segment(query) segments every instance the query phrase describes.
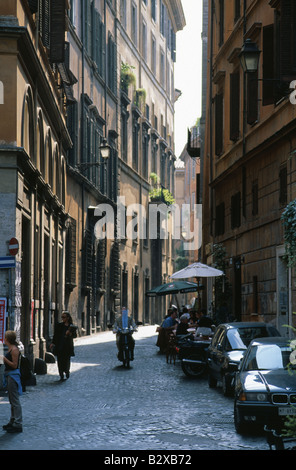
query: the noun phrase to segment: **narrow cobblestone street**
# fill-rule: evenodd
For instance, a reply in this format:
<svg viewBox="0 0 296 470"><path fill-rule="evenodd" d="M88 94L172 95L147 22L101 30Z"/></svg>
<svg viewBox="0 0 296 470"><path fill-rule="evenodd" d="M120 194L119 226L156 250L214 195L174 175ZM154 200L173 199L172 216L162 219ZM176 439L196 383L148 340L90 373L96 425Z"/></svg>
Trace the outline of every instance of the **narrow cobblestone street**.
<svg viewBox="0 0 296 470"><path fill-rule="evenodd" d="M7 395L1 392L0 397L0 449L5 450L159 450L165 451L198 450L268 450L265 437L256 435L243 437L235 433L233 422L233 399L224 397L220 388L214 390L209 389L206 378L191 380L184 375L177 360L176 365L166 363L165 357L157 354L155 326L140 327L134 336L136 341L135 359L129 370L123 368L116 358L115 336L110 332L104 332L90 337L78 338L75 342L75 356L72 361L71 374L69 381L59 382L56 364L48 364L48 375L37 376L37 386L28 388L21 398L23 413L24 428L22 434L8 434L2 431L2 425L8 421L10 411Z"/></svg>

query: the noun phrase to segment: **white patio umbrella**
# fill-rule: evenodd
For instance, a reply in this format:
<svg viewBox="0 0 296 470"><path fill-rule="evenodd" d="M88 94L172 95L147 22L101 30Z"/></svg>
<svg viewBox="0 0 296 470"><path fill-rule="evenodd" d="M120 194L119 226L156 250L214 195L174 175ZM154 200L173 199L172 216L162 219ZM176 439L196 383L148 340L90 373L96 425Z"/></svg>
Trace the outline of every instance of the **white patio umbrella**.
<svg viewBox="0 0 296 470"><path fill-rule="evenodd" d="M196 262L172 274L170 277L174 279L182 279L194 277L197 278L198 288L199 310L199 312L201 307L200 303L199 284L199 277L215 277L219 276L224 275L223 271L217 269L199 262Z"/></svg>
<svg viewBox="0 0 296 470"><path fill-rule="evenodd" d="M217 269L199 262L196 262L172 274L170 278L177 279L181 279L193 277L214 277L223 275L225 273L222 271Z"/></svg>

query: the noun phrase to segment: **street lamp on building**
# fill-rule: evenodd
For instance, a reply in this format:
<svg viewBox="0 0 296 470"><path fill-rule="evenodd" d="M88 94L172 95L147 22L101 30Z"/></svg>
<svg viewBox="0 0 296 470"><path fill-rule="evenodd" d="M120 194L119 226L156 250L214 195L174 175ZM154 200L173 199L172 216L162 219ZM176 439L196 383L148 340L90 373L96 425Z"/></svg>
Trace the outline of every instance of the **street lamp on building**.
<svg viewBox="0 0 296 470"><path fill-rule="evenodd" d="M92 162L83 162L76 164L77 169L81 169L88 168L94 166L99 166L103 164L106 164L108 159L109 159L111 152L111 148L106 139L104 138L99 148L102 159L102 161Z"/></svg>
<svg viewBox="0 0 296 470"><path fill-rule="evenodd" d="M254 43L249 39L247 39L243 45L243 46L239 55L242 68L244 72L249 73L256 72L258 69L259 57L261 52L257 47L256 43Z"/></svg>

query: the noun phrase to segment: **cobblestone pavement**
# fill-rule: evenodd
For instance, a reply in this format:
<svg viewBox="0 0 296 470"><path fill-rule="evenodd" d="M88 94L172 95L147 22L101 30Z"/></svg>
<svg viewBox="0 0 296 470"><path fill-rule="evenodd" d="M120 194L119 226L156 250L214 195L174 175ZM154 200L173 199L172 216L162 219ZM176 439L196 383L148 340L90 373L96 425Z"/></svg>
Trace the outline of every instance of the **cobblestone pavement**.
<svg viewBox="0 0 296 470"><path fill-rule="evenodd" d="M252 435L243 437L235 433L233 422L233 399L224 397L220 388L209 389L206 378L191 380L184 375L178 361L175 365L166 363L166 358L157 352L155 326L142 326L134 336L136 341L135 358L130 369L126 369L117 361L116 354L115 336L110 332L103 332L93 336L75 339L75 356L72 360L70 379L60 383L56 364L47 364L47 375L37 376L37 385L28 388L21 398L24 424L22 434L9 434L2 431L2 425L8 421L10 412L7 395L0 391L0 450L159 450L166 451L197 450L268 450L264 436Z"/></svg>

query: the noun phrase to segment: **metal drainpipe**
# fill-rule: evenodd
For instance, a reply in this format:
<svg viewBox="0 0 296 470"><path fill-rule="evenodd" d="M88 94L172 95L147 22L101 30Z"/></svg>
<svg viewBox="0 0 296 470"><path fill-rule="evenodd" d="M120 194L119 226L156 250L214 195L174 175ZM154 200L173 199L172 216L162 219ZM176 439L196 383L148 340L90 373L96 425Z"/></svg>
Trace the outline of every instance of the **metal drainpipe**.
<svg viewBox="0 0 296 470"><path fill-rule="evenodd" d="M212 104L213 96L212 76L213 60L213 35L214 13L214 0L212 0L211 3L211 34L210 39L211 43L210 44L210 77L209 92L210 104L209 108L210 114L210 183L212 183L213 177L213 141L212 143L213 135L213 109L212 111L213 103ZM211 219L210 226L210 231L213 236L213 232L214 234L213 227L213 198L214 190L211 185L210 196L210 214Z"/></svg>

